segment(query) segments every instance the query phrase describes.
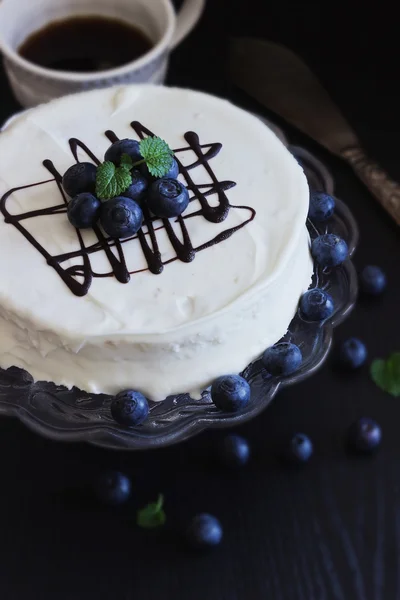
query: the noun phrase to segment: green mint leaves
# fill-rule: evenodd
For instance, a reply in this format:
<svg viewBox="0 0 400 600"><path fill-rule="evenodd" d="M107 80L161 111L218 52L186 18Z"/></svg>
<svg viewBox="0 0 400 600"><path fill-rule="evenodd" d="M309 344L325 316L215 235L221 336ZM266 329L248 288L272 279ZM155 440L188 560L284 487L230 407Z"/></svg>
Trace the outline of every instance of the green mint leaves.
<svg viewBox="0 0 400 600"><path fill-rule="evenodd" d="M165 141L158 137L151 136L141 140L139 145L141 154L143 159L133 163L132 158L127 154L122 154L120 166L116 167L113 162L107 161L99 165L97 169L96 180L96 196L101 200L107 200L123 194L132 183L132 177L129 171L145 162L151 175L159 178L165 176L173 165L173 152Z"/></svg>
<svg viewBox="0 0 400 600"><path fill-rule="evenodd" d="M163 508L164 498L162 494L160 494L156 503L151 503L142 509L137 512L137 524L139 527L146 528L150 529L159 527L165 524L166 520L166 516Z"/></svg>
<svg viewBox="0 0 400 600"><path fill-rule="evenodd" d="M129 172L133 167L133 163L132 159L128 154L124 153L123 155L122 153L120 164L121 167L127 169Z"/></svg>
<svg viewBox="0 0 400 600"><path fill-rule="evenodd" d="M98 166L96 176L96 196L101 200L107 200L120 195L132 184L132 177L126 165L124 164L117 168L111 161L107 161Z"/></svg>
<svg viewBox="0 0 400 600"><path fill-rule="evenodd" d="M372 379L379 388L395 397L400 397L400 352L395 352L385 360L381 359L374 360L371 365L371 369L370 370Z"/></svg>
<svg viewBox="0 0 400 600"><path fill-rule="evenodd" d="M173 162L173 152L165 141L158 137L147 137L140 142L140 151L151 175L158 177L162 177L166 175L172 166Z"/></svg>

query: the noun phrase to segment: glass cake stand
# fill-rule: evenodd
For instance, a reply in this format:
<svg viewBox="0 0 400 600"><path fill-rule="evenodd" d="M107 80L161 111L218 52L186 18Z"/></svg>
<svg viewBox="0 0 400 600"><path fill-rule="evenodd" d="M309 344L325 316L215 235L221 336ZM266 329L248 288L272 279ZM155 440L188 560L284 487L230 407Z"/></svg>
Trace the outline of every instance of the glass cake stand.
<svg viewBox="0 0 400 600"><path fill-rule="evenodd" d="M246 368L242 375L250 382L252 393L251 401L245 410L237 414L223 413L214 407L208 391L204 391L201 400L195 400L186 394L170 397L160 403L150 403L150 415L147 421L139 427L129 429L116 424L110 414L111 397L106 395L92 395L76 389L68 390L64 387L44 382L34 382L28 372L13 367L7 370L0 369L0 415L18 417L26 425L41 435L57 440L87 442L111 449L145 449L165 446L182 441L207 428L221 428L234 426L254 418L266 408L281 387L293 384L313 374L323 364L331 346L333 328L342 322L355 304L357 293L357 278L351 259L333 270L315 268L313 284L328 290L335 302L335 312L330 319L322 323L307 323L297 314L291 323L285 339L292 341L301 347L304 360L301 369L293 375L283 378L270 377L263 371L259 359ZM325 166L305 149L288 145L283 133L274 125L267 122L302 164L311 189L322 190L334 196L334 181ZM337 205L334 217L326 223L319 224L307 223L311 238L328 231L336 233L347 241L352 256L358 240L358 230L354 218L345 204L336 198Z"/></svg>

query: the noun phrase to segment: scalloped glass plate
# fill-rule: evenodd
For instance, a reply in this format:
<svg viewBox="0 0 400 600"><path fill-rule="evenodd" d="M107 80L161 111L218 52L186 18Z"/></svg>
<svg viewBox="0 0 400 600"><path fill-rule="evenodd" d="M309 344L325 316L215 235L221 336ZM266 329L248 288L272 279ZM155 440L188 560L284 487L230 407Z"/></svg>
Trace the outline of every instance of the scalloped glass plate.
<svg viewBox="0 0 400 600"><path fill-rule="evenodd" d="M116 449L145 449L165 446L182 441L209 427L230 427L252 419L265 409L275 396L280 387L295 383L311 375L323 364L331 345L333 328L345 318L354 305L357 294L357 277L352 263L350 259L341 266L332 270L315 269L313 284L326 289L334 298L335 312L332 318L322 323L311 323L303 321L298 313L294 318L284 339L292 341L301 347L304 360L301 369L292 376L284 378L269 377L263 370L259 361L255 361L244 370L243 375L250 383L253 397L247 408L238 414L227 414L216 409L211 401L209 391L204 391L201 400L194 400L185 394L168 398L162 402L150 404L150 416L144 424L135 428L124 428L115 423L110 414L111 397L106 395L90 395L75 388L71 390L45 382L34 382L28 373L16 368L5 370L0 369L0 414L18 417L24 423L39 434L56 440L89 442L104 447ZM347 241L352 256L358 240L357 226L348 208L337 198L337 205L334 217L326 223L315 225L311 221L307 223L311 238L327 231L336 233ZM299 147L287 146L302 164L311 189L323 190L334 196L334 182L326 167L305 149ZM285 136L275 125L267 123L288 146Z"/></svg>

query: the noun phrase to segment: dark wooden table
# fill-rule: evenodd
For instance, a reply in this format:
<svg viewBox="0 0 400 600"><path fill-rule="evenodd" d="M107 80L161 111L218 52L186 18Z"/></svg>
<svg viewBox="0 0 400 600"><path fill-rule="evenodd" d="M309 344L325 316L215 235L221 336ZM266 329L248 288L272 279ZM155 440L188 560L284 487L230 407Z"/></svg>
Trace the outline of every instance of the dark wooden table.
<svg viewBox="0 0 400 600"><path fill-rule="evenodd" d="M145 453L114 453L83 445L58 444L42 439L11 418L0 420L0 516L0 597L5 600L395 600L400 599L400 401L381 393L370 381L367 366L354 375L343 377L330 362L312 379L281 393L265 413L239 430L252 442L253 459L249 467L235 474L216 467L207 457L218 433L205 434L181 446ZM309 61L359 133L369 151L400 181L399 138L400 123L399 58L397 22L387 0L370 12L357 2L321 3L312 8L308 3L211 0L200 28L173 56L169 83L202 89L226 96L250 109L261 109L232 88L224 76L223 65L227 34L236 33L268 37L290 45ZM310 140L285 127L292 141L304 144L326 162L337 180L337 194L351 205L360 227L361 241L355 260L357 267L373 262L385 268L389 281L387 293L375 303L361 303L335 336L337 341L355 334L366 341L371 359L400 349L400 233L346 166L315 146ZM106 467L122 469L132 476L134 492L132 503L121 511L105 511L73 491ZM222 545L209 554L195 556L182 545L178 532L187 519L198 511L208 511L220 517L226 534ZM351 421L363 414L374 418L382 425L384 440L380 453L369 459L348 458L343 450L343 435ZM296 431L306 431L315 442L315 455L309 465L299 471L287 471L276 458L282 444ZM135 528L135 508L154 498L160 490L165 494L168 525L164 530L149 532ZM18 108L1 73L0 120L4 119Z"/></svg>

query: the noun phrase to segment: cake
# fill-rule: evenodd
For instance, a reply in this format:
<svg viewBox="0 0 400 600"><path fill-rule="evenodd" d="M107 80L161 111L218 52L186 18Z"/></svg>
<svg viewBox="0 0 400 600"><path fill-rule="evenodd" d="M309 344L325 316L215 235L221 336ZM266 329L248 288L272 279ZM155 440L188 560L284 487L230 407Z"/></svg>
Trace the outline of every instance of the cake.
<svg viewBox="0 0 400 600"><path fill-rule="evenodd" d="M115 394L124 389L136 389L155 402L170 395L186 392L196 396L222 374L238 373L287 332L300 298L310 285L313 269L306 223L310 195L303 170L275 134L262 121L224 100L196 91L145 85L91 91L62 98L20 114L0 135L0 208L0 368L16 366L27 370L34 378L95 393ZM101 162L112 141L126 138L139 139L151 135L161 136L173 150L180 165L179 179L189 189L190 203L180 218L145 219L138 234L117 242L97 229L76 230L67 219L68 198L61 187L61 176L77 161Z"/></svg>

